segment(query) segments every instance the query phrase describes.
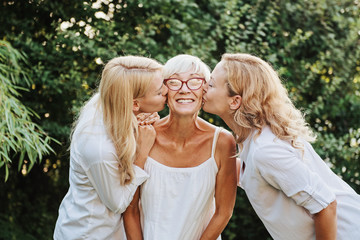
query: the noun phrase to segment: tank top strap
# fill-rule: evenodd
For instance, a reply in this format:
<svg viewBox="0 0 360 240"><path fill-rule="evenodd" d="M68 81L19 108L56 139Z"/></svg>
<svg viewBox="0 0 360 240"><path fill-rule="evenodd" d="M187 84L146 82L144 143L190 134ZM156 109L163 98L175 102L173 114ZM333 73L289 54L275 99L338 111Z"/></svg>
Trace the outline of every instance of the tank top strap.
<svg viewBox="0 0 360 240"><path fill-rule="evenodd" d="M214 134L214 136L212 146L212 148L211 157L214 158L214 154L216 149L216 145L219 134L222 130L224 128L218 127L217 126Z"/></svg>

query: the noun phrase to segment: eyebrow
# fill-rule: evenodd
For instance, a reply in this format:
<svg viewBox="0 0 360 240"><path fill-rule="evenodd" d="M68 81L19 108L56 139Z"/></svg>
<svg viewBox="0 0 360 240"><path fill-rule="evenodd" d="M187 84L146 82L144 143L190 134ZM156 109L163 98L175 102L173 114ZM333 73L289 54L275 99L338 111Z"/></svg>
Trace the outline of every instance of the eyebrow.
<svg viewBox="0 0 360 240"><path fill-rule="evenodd" d="M189 75L192 75L190 76L196 75L200 76L202 74L198 73L193 73Z"/></svg>

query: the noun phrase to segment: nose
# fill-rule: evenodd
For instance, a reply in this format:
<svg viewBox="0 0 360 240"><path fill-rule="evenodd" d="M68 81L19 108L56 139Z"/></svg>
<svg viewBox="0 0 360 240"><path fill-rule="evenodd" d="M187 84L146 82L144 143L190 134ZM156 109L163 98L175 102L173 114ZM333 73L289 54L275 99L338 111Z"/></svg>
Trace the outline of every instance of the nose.
<svg viewBox="0 0 360 240"><path fill-rule="evenodd" d="M191 92L191 91L187 86L187 84L183 83L182 87L178 90L181 94L182 93Z"/></svg>

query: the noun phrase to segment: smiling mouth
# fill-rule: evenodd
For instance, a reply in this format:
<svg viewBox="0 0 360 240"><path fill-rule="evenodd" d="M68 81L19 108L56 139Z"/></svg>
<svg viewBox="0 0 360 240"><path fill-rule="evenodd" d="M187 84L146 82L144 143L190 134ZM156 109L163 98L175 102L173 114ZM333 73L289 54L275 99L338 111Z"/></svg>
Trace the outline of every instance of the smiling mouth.
<svg viewBox="0 0 360 240"><path fill-rule="evenodd" d="M195 101L192 99L179 99L177 100L176 101L176 102L181 103L191 103Z"/></svg>

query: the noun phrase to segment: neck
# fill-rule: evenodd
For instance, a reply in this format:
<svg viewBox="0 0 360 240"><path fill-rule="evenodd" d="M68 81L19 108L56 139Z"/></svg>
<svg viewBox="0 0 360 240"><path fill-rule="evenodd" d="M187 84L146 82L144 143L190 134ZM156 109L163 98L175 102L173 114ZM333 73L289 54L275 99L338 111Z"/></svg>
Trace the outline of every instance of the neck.
<svg viewBox="0 0 360 240"><path fill-rule="evenodd" d="M197 114L195 114L192 116L175 116L170 112L169 116L166 122L166 135L171 136L171 138L175 141L184 141L187 139L192 137L197 129L199 129L197 121L198 121Z"/></svg>
<svg viewBox="0 0 360 240"><path fill-rule="evenodd" d="M237 124L239 123L236 123L234 119L234 115L231 113L227 113L229 114L226 114L222 116L220 116L225 123L235 134L236 135L238 136L240 133L240 129L241 127Z"/></svg>

